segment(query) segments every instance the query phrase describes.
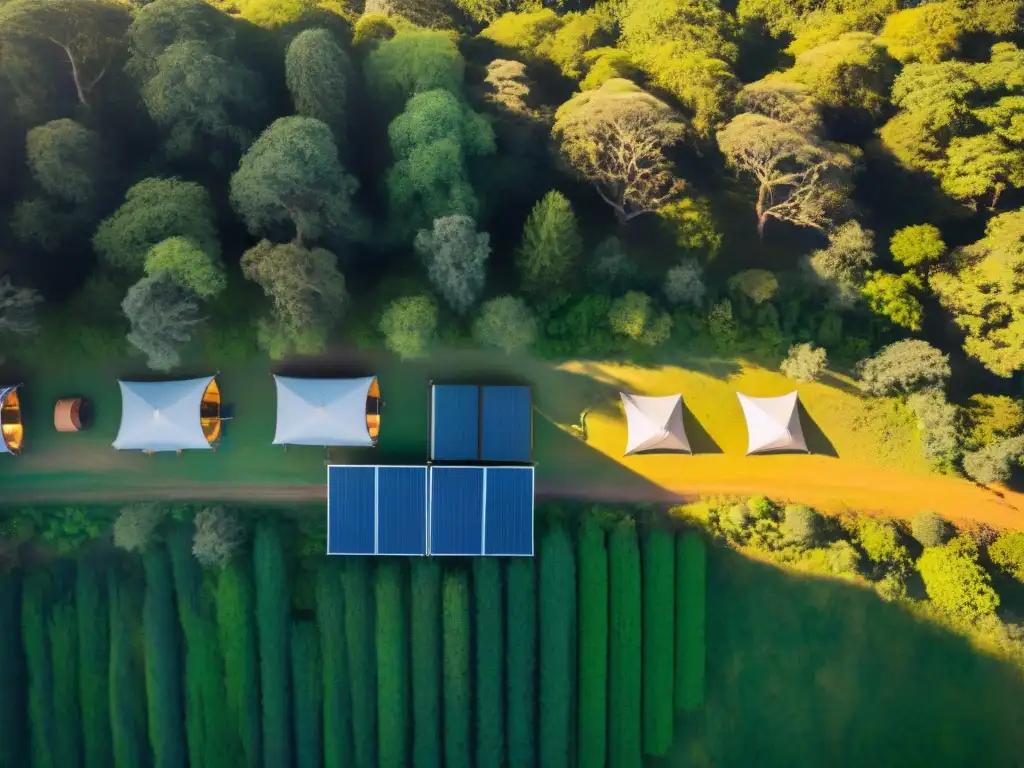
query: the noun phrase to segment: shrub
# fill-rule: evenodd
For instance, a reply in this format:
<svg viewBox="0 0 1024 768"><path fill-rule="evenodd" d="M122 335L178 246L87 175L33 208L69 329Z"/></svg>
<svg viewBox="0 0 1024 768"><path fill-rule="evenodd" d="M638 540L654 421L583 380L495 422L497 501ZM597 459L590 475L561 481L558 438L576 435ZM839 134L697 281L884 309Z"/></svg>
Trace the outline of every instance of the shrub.
<svg viewBox="0 0 1024 768"><path fill-rule="evenodd" d="M610 534L609 555L610 635L609 642L609 765L613 768L641 765L642 653L641 583L641 567L635 527L629 522L620 522Z"/></svg>
<svg viewBox="0 0 1024 768"><path fill-rule="evenodd" d="M249 563L245 560L236 560L224 568L218 575L215 596L215 614L224 666L224 677L228 712L240 735L242 753L238 757L239 764L253 768L259 766L262 760L260 703L259 696L259 668L255 616L255 589ZM328 662L325 657L325 676Z"/></svg>
<svg viewBox="0 0 1024 768"><path fill-rule="evenodd" d="M323 694L323 680L321 674L321 640L315 623L308 621L294 622L291 629L291 674L293 685L291 697L294 704L293 713L293 723L295 739L296 768L319 768L321 761L320 753L323 740L323 722L321 717Z"/></svg>
<svg viewBox="0 0 1024 768"><path fill-rule="evenodd" d="M609 287L617 287L629 281L636 274L636 266L624 249L619 238L612 236L602 241L594 250L591 269L598 281Z"/></svg>
<svg viewBox="0 0 1024 768"><path fill-rule="evenodd" d="M421 229L414 240L414 248L425 263L430 281L457 314L464 315L476 303L483 289L485 280L485 267L491 251L488 233L477 233L474 218L458 214L438 218L434 220L432 229Z"/></svg>
<svg viewBox="0 0 1024 768"><path fill-rule="evenodd" d="M829 545L827 553L827 564L834 575L851 577L856 575L860 557L857 551L849 541L836 541Z"/></svg>
<svg viewBox="0 0 1024 768"><path fill-rule="evenodd" d="M55 548L59 554L66 555L74 552L91 540L103 536L104 528L102 518L91 512L81 508L70 507L56 510L38 511L33 510L29 513L34 516L39 537L47 544Z"/></svg>
<svg viewBox="0 0 1024 768"><path fill-rule="evenodd" d="M474 766L502 765L504 754L504 634L502 595L502 572L500 562L494 558L475 558L473 562L474 633L476 678L476 757Z"/></svg>
<svg viewBox="0 0 1024 768"><path fill-rule="evenodd" d="M536 702L537 594L536 575L533 558L518 558L510 562L507 571L507 627L516 627L516 642L509 643L507 651L507 717L508 765L530 768L535 764Z"/></svg>
<svg viewBox="0 0 1024 768"><path fill-rule="evenodd" d="M706 617L706 562L707 556L704 541L698 534L689 531L679 534L676 543L676 599L675 612L676 626L675 709L692 713L703 705L705 686L706 643L705 637Z"/></svg>
<svg viewBox="0 0 1024 768"><path fill-rule="evenodd" d="M988 554L993 563L1018 581L1024 582L1024 532L1003 532L988 548Z"/></svg>
<svg viewBox="0 0 1024 768"><path fill-rule="evenodd" d="M482 306L479 314L473 324L473 335L478 343L499 348L509 354L517 350L529 347L537 340L537 321L532 311L521 298L513 296L503 296L488 301Z"/></svg>
<svg viewBox="0 0 1024 768"><path fill-rule="evenodd" d="M377 765L376 752L376 725L377 703L376 665L374 658L374 596L370 578L370 568L365 558L349 558L345 561L342 576L344 599L346 643L351 701L354 764L359 768L370 768Z"/></svg>
<svg viewBox="0 0 1024 768"><path fill-rule="evenodd" d="M155 504L138 504L122 509L114 525L113 532L114 543L118 548L131 552L144 552L154 540L155 531L165 517L165 510Z"/></svg>
<svg viewBox="0 0 1024 768"><path fill-rule="evenodd" d="M558 191L549 191L533 208L524 226L522 243L517 253L517 262L525 290L541 295L550 295L568 287L582 252L582 242L576 218L569 200Z"/></svg>
<svg viewBox="0 0 1024 768"><path fill-rule="evenodd" d="M389 304L380 319L379 329L384 336L387 348L404 359L420 357L425 355L434 338L437 325L437 307L430 297L423 295L399 298Z"/></svg>
<svg viewBox="0 0 1024 768"><path fill-rule="evenodd" d="M945 253L946 247L941 237L940 231L934 225L924 224L905 227L897 231L890 240L890 253L897 262L907 267L914 267L936 261Z"/></svg>
<svg viewBox="0 0 1024 768"><path fill-rule="evenodd" d="M923 453L932 465L943 471L950 471L961 450L960 416L958 407L948 402L943 392L937 388L930 388L910 395L906 402L917 417Z"/></svg>
<svg viewBox="0 0 1024 768"><path fill-rule="evenodd" d="M28 684L26 707L30 728L32 765L56 765L53 736L54 714L53 686L50 649L47 640L47 619L49 611L50 592L47 572L37 567L27 572L24 578L21 599L21 646L24 650L26 675ZM154 753L159 758L160 754L154 741Z"/></svg>
<svg viewBox="0 0 1024 768"><path fill-rule="evenodd" d="M972 622L992 614L999 605L999 597L991 586L991 579L978 562L978 549L976 543L968 537L959 537L942 546L929 547L918 560L917 565L929 597L938 609L953 617Z"/></svg>
<svg viewBox="0 0 1024 768"><path fill-rule="evenodd" d="M940 546L945 542L949 535L948 526L945 520L934 511L922 511L911 520L911 532L913 536L925 548Z"/></svg>
<svg viewBox="0 0 1024 768"><path fill-rule="evenodd" d="M970 399L965 415L969 430L968 439L970 446L974 449L980 449L1000 439L1017 435L1024 431L1024 404L1019 400L1004 396L982 395L974 395Z"/></svg>
<svg viewBox="0 0 1024 768"><path fill-rule="evenodd" d="M780 365L780 370L785 376L800 382L809 382L817 380L826 369L827 365L827 351L823 348L804 343L790 347L786 357Z"/></svg>
<svg viewBox="0 0 1024 768"><path fill-rule="evenodd" d="M576 617L576 571L571 540L564 526L557 523L542 538L540 544L539 579L539 616L540 644L539 705L542 716L539 724L540 738L540 766L569 765L571 760L573 709L573 689L575 681L575 622L571 617Z"/></svg>
<svg viewBox="0 0 1024 768"><path fill-rule="evenodd" d="M166 550L154 547L142 555L146 578L146 589L143 613L145 674L148 712L149 741L152 751L154 768L179 768L186 764L184 717L182 682L183 678L181 637L176 614L170 563Z"/></svg>
<svg viewBox="0 0 1024 768"><path fill-rule="evenodd" d="M609 617L608 612L608 557L604 532L592 515L584 518L578 538L578 568L585 585L579 592L579 671L578 756L577 765L582 766L601 766L606 765L608 716L607 707Z"/></svg>
<svg viewBox="0 0 1024 768"><path fill-rule="evenodd" d="M289 716L289 686L290 656L289 652L290 618L290 602L284 548L278 531L268 523L261 523L257 527L253 545L253 564L256 604L256 618L260 668L264 765L288 765L291 761L291 724Z"/></svg>
<svg viewBox="0 0 1024 768"><path fill-rule="evenodd" d="M820 535L821 521L820 515L810 507L799 505L791 505L784 508L784 519L782 525L782 529L788 539L803 545L811 545L815 543Z"/></svg>
<svg viewBox="0 0 1024 768"><path fill-rule="evenodd" d="M54 716L54 753L56 766L77 765L82 745L78 684L79 665L75 607L73 603L63 601L52 606L49 624L49 639L52 663L52 673Z"/></svg>
<svg viewBox="0 0 1024 768"><path fill-rule="evenodd" d="M111 661L109 642L110 621L107 598L106 581L99 569L85 562L79 562L75 584L75 605L76 609L79 658L77 662L80 691L79 698L81 704L84 764L88 768L110 766L113 762L113 746L111 742L109 680L109 668Z"/></svg>
<svg viewBox="0 0 1024 768"><path fill-rule="evenodd" d="M609 325L615 333L637 341L647 346L656 347L667 341L671 333L672 318L666 313L659 313L653 305L651 298L647 294L636 291L630 291L612 303L608 315Z"/></svg>
<svg viewBox="0 0 1024 768"><path fill-rule="evenodd" d="M746 297L755 304L761 304L774 298L778 291L779 285L778 279L775 274L767 270L759 269L751 269L736 274L729 278L728 285L730 291Z"/></svg>
<svg viewBox="0 0 1024 768"><path fill-rule="evenodd" d="M706 289L703 279L703 271L697 261L692 258L687 258L667 271L663 290L667 299L674 304L687 304L696 307L700 305L706 293Z"/></svg>
<svg viewBox="0 0 1024 768"><path fill-rule="evenodd" d="M443 583L443 599L444 743L445 765L454 768L469 768L472 764L471 737L471 642L470 601L468 577L464 570L454 570L445 573Z"/></svg>
<svg viewBox="0 0 1024 768"><path fill-rule="evenodd" d="M977 451L967 453L964 457L963 464L964 470L973 480L984 484L1009 481L1012 473L1012 466L1019 465L1024 452L1024 436L1019 436L1002 439L989 444Z"/></svg>
<svg viewBox="0 0 1024 768"><path fill-rule="evenodd" d="M441 669L442 665L441 602L441 569L436 561L420 558L411 563L411 646L413 751L415 768L442 768L441 723Z"/></svg>
<svg viewBox="0 0 1024 768"><path fill-rule="evenodd" d="M881 565L889 565L905 563L909 560L909 555L905 547L899 543L898 532L895 526L890 522L870 517L858 516L857 521L856 539L870 560Z"/></svg>
<svg viewBox="0 0 1024 768"><path fill-rule="evenodd" d="M885 574L879 581L875 582L875 587L876 591L881 598L887 602L897 602L907 598L907 593L906 580L902 571L896 571Z"/></svg>
<svg viewBox="0 0 1024 768"><path fill-rule="evenodd" d="M107 590L110 609L109 686L110 727L114 758L111 765L127 768L140 768L148 764L149 745L146 729L146 681L142 651L138 638L143 636L142 607L142 595L137 583L126 580L118 573L110 569L107 573Z"/></svg>
<svg viewBox="0 0 1024 768"><path fill-rule="evenodd" d="M948 356L923 340L907 339L886 346L875 355L861 362L858 366L860 388L872 395L908 394L928 387L942 387L951 374Z"/></svg>
<svg viewBox="0 0 1024 768"><path fill-rule="evenodd" d="M755 496L748 499L747 504L748 509L752 517L756 519L775 519L778 512L777 506L769 499L763 496Z"/></svg>
<svg viewBox="0 0 1024 768"><path fill-rule="evenodd" d="M0 625L8 629L0 637L0 742L5 746L0 754L0 765L4 768L15 768L31 764L28 750L27 693L25 686L25 654L21 646L21 639L17 630L19 623L18 608L20 583L9 571L0 576Z"/></svg>
<svg viewBox="0 0 1024 768"><path fill-rule="evenodd" d="M709 335L718 349L722 351L728 351L735 345L739 334L739 328L733 316L733 309L731 301L725 299L712 306L708 314L706 322Z"/></svg>
<svg viewBox="0 0 1024 768"><path fill-rule="evenodd" d="M402 587L406 575L400 559L387 559L376 568L375 594L376 598L376 644L379 766L383 768L403 768L409 761L407 736L410 722L409 693L409 636L408 619Z"/></svg>
<svg viewBox="0 0 1024 768"><path fill-rule="evenodd" d="M728 521L736 528L742 530L749 522L751 518L750 512L746 506L742 504L731 505L728 511L727 516Z"/></svg>
<svg viewBox="0 0 1024 768"><path fill-rule="evenodd" d="M646 754L654 756L664 755L672 745L674 726L673 677L666 672L674 667L675 617L668 608L675 605L675 542L672 533L662 530L653 530L644 540L642 573L643 625L643 747Z"/></svg>
<svg viewBox="0 0 1024 768"><path fill-rule="evenodd" d="M243 527L235 515L218 506L201 510L196 516L192 553L202 566L222 568L226 566L243 543L244 537Z"/></svg>

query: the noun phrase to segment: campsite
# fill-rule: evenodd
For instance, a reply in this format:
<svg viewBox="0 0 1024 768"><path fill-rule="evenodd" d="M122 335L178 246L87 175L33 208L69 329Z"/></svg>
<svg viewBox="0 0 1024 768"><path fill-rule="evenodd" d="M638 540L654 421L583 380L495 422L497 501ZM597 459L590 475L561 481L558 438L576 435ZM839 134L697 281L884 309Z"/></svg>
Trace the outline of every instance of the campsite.
<svg viewBox="0 0 1024 768"><path fill-rule="evenodd" d="M0 768L479 768L1020 767L1024 682L1024 91L1023 0L550 0L2 0L0 10L0 627Z"/></svg>

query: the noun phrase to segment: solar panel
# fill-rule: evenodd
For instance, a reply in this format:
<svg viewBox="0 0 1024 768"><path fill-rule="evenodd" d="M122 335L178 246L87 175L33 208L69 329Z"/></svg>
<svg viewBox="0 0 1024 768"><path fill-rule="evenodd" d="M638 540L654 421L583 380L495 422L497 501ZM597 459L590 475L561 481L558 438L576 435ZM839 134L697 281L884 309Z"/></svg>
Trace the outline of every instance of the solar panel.
<svg viewBox="0 0 1024 768"><path fill-rule="evenodd" d="M530 388L525 386L483 386L481 396L481 460L492 462L530 462L532 451L532 405Z"/></svg>
<svg viewBox="0 0 1024 768"><path fill-rule="evenodd" d="M427 551L426 535L427 525L427 467L331 466L328 470L328 555L424 555Z"/></svg>
<svg viewBox="0 0 1024 768"><path fill-rule="evenodd" d="M440 461L477 461L479 454L479 388L475 385L432 385L431 417L431 458Z"/></svg>
<svg viewBox="0 0 1024 768"><path fill-rule="evenodd" d="M434 555L470 556L487 555L533 556L534 471L532 467L435 467L430 470L430 531L429 554Z"/></svg>

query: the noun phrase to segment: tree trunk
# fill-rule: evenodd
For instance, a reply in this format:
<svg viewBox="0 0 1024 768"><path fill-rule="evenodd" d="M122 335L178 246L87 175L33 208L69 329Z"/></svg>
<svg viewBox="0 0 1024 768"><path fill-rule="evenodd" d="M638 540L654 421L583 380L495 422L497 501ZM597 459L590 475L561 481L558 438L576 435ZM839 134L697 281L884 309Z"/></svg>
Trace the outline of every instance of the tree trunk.
<svg viewBox="0 0 1024 768"><path fill-rule="evenodd" d="M65 51L71 66L71 72L77 95L79 101L82 106L89 106L84 88L81 81L81 76L75 59L69 47L61 45L60 47Z"/></svg>
<svg viewBox="0 0 1024 768"><path fill-rule="evenodd" d="M767 220L766 206L768 194L768 187L762 184L759 189L757 202L756 202L757 230L759 240L763 241L763 235Z"/></svg>
<svg viewBox="0 0 1024 768"><path fill-rule="evenodd" d="M1001 194L1005 187L1005 185L1001 184L996 184L994 194L988 210L993 211L996 209Z"/></svg>

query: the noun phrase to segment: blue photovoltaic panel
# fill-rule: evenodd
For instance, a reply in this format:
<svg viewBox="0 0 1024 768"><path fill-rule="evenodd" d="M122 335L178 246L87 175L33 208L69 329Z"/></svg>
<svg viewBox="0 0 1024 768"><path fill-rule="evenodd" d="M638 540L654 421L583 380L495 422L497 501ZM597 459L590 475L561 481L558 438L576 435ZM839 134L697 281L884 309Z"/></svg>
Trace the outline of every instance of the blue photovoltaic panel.
<svg viewBox="0 0 1024 768"><path fill-rule="evenodd" d="M427 500L427 467L388 467L382 466L377 468L377 555L424 555L426 551Z"/></svg>
<svg viewBox="0 0 1024 768"><path fill-rule="evenodd" d="M532 447L532 408L530 388L525 386L483 386L482 391L481 422L481 457L482 461L527 463L531 461Z"/></svg>
<svg viewBox="0 0 1024 768"><path fill-rule="evenodd" d="M484 555L530 556L534 555L533 526L534 504L534 468L516 467L492 468L486 469L486 494Z"/></svg>
<svg viewBox="0 0 1024 768"><path fill-rule="evenodd" d="M328 468L328 554L375 554L375 467L355 467L333 466Z"/></svg>
<svg viewBox="0 0 1024 768"><path fill-rule="evenodd" d="M430 555L482 555L483 511L483 469L466 467L432 467L430 485L431 507L430 536Z"/></svg>
<svg viewBox="0 0 1024 768"><path fill-rule="evenodd" d="M434 460L443 461L477 461L479 453L479 388L475 385L433 385L432 390L431 433L431 455Z"/></svg>

